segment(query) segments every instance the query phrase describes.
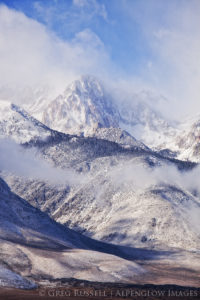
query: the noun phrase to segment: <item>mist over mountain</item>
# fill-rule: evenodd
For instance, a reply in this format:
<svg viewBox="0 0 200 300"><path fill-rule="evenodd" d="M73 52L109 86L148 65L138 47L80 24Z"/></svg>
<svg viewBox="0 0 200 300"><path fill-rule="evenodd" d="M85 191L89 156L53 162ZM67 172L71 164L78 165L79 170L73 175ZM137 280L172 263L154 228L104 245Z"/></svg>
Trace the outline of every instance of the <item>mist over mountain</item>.
<svg viewBox="0 0 200 300"><path fill-rule="evenodd" d="M48 289L54 292L77 288L87 293L91 286L94 291L105 289L116 290L123 288L128 291L132 288L160 292L160 285L164 285L164 291L176 289L189 293L199 287L200 271L200 189L199 185L200 169L200 117L199 113L200 43L200 4L199 0L181 1L175 0L171 1L93 0L50 1L36 0L0 0L0 210L0 295L17 299L20 288L23 295L20 299L42 295L46 299ZM111 294L107 298L117 299Z"/></svg>
<svg viewBox="0 0 200 300"><path fill-rule="evenodd" d="M190 121L184 125L174 123L167 120L142 99L129 104L116 101L99 80L92 76L86 75L73 82L60 95L50 102L41 101L39 106L37 98L35 103L22 107L1 100L0 113L0 151L1 191L0 196L2 208L0 218L1 246L1 278L4 286L30 288L43 284L40 275L51 285L52 280L59 282L60 278L72 278L106 282L151 282L150 269L154 263L160 271L161 263L166 262L172 270L175 258L177 269L189 267L180 257L188 257L193 270L200 270L197 261L200 242L199 220L200 204L198 180L194 180L200 174L198 148L198 121ZM173 283L172 272L168 279L164 276L165 283ZM17 258L18 264L13 263L12 258L13 254ZM140 265L140 261L147 259L149 263ZM153 251L159 254L153 259ZM158 271L153 279L158 280ZM58 267L58 262L63 264L62 268ZM190 132L195 129L195 137ZM165 251L171 254L166 258ZM181 284L177 276L175 281ZM10 250L5 255L5 248Z"/></svg>
<svg viewBox="0 0 200 300"><path fill-rule="evenodd" d="M79 79L70 84L63 93L58 96L55 100L44 102L44 101L26 106L26 109L43 123L51 128L65 133L101 137L117 135L117 130L124 130L130 134L140 142L153 149L180 159L185 160L198 161L198 155L196 150L199 142L198 137L198 117L183 120L178 122L163 115L160 111L160 107L165 99L157 95L144 91L140 93L133 94L128 100L119 100L119 95L116 99L116 92L112 93L102 82L93 76L85 75ZM190 138L184 142L185 138L190 135L194 136ZM111 130L108 128L113 128L113 133L105 134Z"/></svg>

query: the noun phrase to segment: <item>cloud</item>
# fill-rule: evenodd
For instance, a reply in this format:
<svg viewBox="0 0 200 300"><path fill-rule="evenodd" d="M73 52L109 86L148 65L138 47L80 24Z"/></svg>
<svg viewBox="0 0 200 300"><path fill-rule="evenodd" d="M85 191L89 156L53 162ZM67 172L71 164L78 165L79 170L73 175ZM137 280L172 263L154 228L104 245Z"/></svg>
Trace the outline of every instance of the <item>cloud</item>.
<svg viewBox="0 0 200 300"><path fill-rule="evenodd" d="M84 183L88 176L84 176L84 178L71 169L67 169L63 170L52 166L45 161L39 158L36 151L31 149L25 149L21 146L14 142L8 139L0 139L0 171L7 172L14 175L30 179L42 180L43 181L48 182L54 185L67 184L74 185Z"/></svg>
<svg viewBox="0 0 200 300"><path fill-rule="evenodd" d="M73 4L78 7L83 7L88 5L88 4L87 0L86 1L84 0L73 0Z"/></svg>
<svg viewBox="0 0 200 300"><path fill-rule="evenodd" d="M142 190L147 189L153 186L161 184L169 185L178 187L183 190L190 191L191 193L196 192L200 195L199 179L200 173L200 166L195 167L193 170L187 171L179 171L174 165L170 164L163 164L160 166L153 168L148 168L141 164L133 162L129 162L122 165L119 165L111 170L110 175L111 177L117 185L121 185L125 184L131 184L135 190Z"/></svg>
<svg viewBox="0 0 200 300"><path fill-rule="evenodd" d="M193 170L187 171L179 171L173 164L163 164L154 168L147 168L144 164L134 162L124 163L113 168L108 175L113 185L122 192L126 192L131 190L135 192L143 195L148 189L152 190L159 186L166 188L158 195L167 201L171 202L172 207L184 216L191 225L194 230L200 233L200 222L199 218L200 200L200 189L199 184L200 170L200 166L195 167ZM168 189L166 187L174 187L174 190ZM101 194L96 193L99 198ZM184 192L187 197L186 199L184 196ZM98 199L104 202L102 198Z"/></svg>
<svg viewBox="0 0 200 300"><path fill-rule="evenodd" d="M176 113L178 114L186 111L186 109L188 113L194 113L194 109L200 108L199 104L200 90L199 84L200 72L200 39L199 41L200 31L198 35L192 33L187 35L183 32L168 31L164 30L164 32L162 31L157 32L158 36L156 37L156 41L157 45L155 46L156 50L160 55L160 59L170 66L168 68L168 73L166 79L167 80L165 90L169 94L174 95L178 101L176 108ZM165 70L163 67L163 73Z"/></svg>
<svg viewBox="0 0 200 300"><path fill-rule="evenodd" d="M118 90L118 97L134 101L132 95L142 90L151 90L157 99L162 95L169 100L161 103L159 108L166 116L166 112L170 117L182 119L185 114L195 114L200 108L199 96L200 92L199 80L200 76L200 21L199 17L200 9L200 2L195 0L187 1L183 0L180 5L180 0L168 1L145 0L137 1L128 0L120 1L114 1L76 0L68 2L62 0L49 2L43 1L35 1L34 5L30 4L34 11L33 16L37 21L26 16L20 12L9 8L4 5L0 5L0 63L1 67L0 80L0 96L15 102L24 102L36 97L35 92L41 86L46 86L44 97L52 99L62 92L69 83L84 73L91 74L103 79L112 90ZM126 61L125 66L135 63L131 72L123 68L121 60ZM29 91L24 93L22 88L29 86ZM119 45L123 45L122 49L118 51ZM120 21L120 26L116 26ZM121 37L119 40L118 33Z"/></svg>
<svg viewBox="0 0 200 300"><path fill-rule="evenodd" d="M43 1L39 0L29 4L31 8L32 5L32 16L42 23L48 26L52 31L56 31L57 34L62 37L67 38L73 33L77 32L84 29L88 27L97 21L108 21L107 11L104 4L99 1L95 0L81 0L67 1L63 0L55 1ZM20 8L20 4L18 7Z"/></svg>
<svg viewBox="0 0 200 300"><path fill-rule="evenodd" d="M137 164L134 162L130 163L130 162L116 167L111 170L109 175L113 183L122 191L126 191L131 189L137 193L138 192L143 194L147 189L153 189L157 186L165 186L176 187L170 194L170 188L168 193L160 193L160 196L169 201L170 201L172 206L176 209L178 209L178 213L182 213L195 231L200 233L200 221L199 217L200 199L200 188L199 184L200 170L200 166L195 167L193 170L187 171L179 171L174 165L170 164L164 164L160 166L153 169L152 168L148 168L141 164ZM188 195L187 201L184 201L184 197L182 192ZM176 201L178 198L178 204ZM195 194L196 198L193 197Z"/></svg>
<svg viewBox="0 0 200 300"><path fill-rule="evenodd" d="M71 40L65 41L59 38L52 32L48 31L46 27L38 22L25 16L23 13L13 10L1 5L0 10L0 60L1 70L0 77L1 93L10 97L9 92L13 90L13 99L17 94L17 90L27 86L35 90L42 86L48 86L49 92L52 98L62 91L71 81L83 74L88 73L92 74L97 73L103 76L105 67L110 64L108 55L105 49L103 42L90 29L86 29L76 34ZM30 100L27 98L22 100L22 102ZM21 99L15 99L18 103ZM8 90L8 96L6 93Z"/></svg>
<svg viewBox="0 0 200 300"><path fill-rule="evenodd" d="M84 13L91 16L89 17L92 18L96 16L98 16L103 17L106 21L107 19L107 12L104 4L99 2L100 1L94 0L73 0L73 2L74 6L84 10Z"/></svg>
<svg viewBox="0 0 200 300"><path fill-rule="evenodd" d="M187 0L180 1L176 0L172 1L159 1L154 0L146 1L136 1L134 4L132 1L126 0L123 7L129 23L130 28L135 23L139 26L141 34L145 43L145 47L148 52L146 63L141 65L142 69L140 74L143 79L153 88L166 96L169 100L168 104L170 113L174 117L180 118L186 114L195 114L200 108L200 87L199 83L200 73L200 20L199 16L200 10L200 2L196 0L187 1ZM150 68L148 62L150 58L151 61ZM129 39L135 39L131 35Z"/></svg>

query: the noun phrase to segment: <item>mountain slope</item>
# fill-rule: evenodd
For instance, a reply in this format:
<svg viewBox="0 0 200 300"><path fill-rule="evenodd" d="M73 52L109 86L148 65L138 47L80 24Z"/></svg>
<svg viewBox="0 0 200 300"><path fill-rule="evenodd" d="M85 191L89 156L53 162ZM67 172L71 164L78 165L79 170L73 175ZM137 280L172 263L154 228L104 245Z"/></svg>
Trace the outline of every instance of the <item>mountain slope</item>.
<svg viewBox="0 0 200 300"><path fill-rule="evenodd" d="M161 96L156 95L143 91L137 94L133 94L131 99L123 101L114 99L104 88L101 82L91 76L82 76L80 79L75 81L67 87L63 94L59 95L54 101L38 101L26 107L30 113L39 118L42 123L55 130L65 133L102 138L128 146L145 147L144 145L168 157L174 157L183 160L199 161L199 123L198 118L186 121L180 123L167 120L156 108L159 101L164 101ZM15 131L11 125L11 119L8 124L5 130L5 119L3 124L1 124L1 130L8 135ZM24 127L23 121L19 127L15 120L15 124L20 132L21 137L17 136L25 141L25 132L18 128ZM39 136L38 128L31 136ZM20 113L21 110L15 106L11 108ZM6 113L4 109L2 116ZM45 133L40 132L45 136Z"/></svg>
<svg viewBox="0 0 200 300"><path fill-rule="evenodd" d="M199 209L197 201L190 192L181 187L167 183L166 188L171 200L166 203L162 185L155 181L147 189L144 185L140 192L136 192L132 183L126 181L126 173L123 181L118 186L113 172L121 170L121 174L128 164L135 170L141 182L143 181L140 172L146 177L146 169L155 169L159 166L163 166L174 163L178 168L191 168L192 164L165 158L153 152L130 136L119 129L105 128L96 128L96 135L102 138L73 136L51 130L27 115L22 111L19 116L27 117L36 127L49 134L45 139L35 136L23 145L29 148L33 147L37 149L40 156L48 161L56 167L72 169L86 178L85 181L72 185L66 180L66 186L59 188L41 182L30 178L26 180L15 179L11 176L4 175L14 191L29 201L35 206L46 212L57 221L70 227L96 238L106 241L141 247L166 247L169 243L173 247L183 247L185 241L173 236L173 228L165 225L152 229L150 219L160 220L162 224L166 218L165 224L179 224L177 230L182 238L183 232L186 207L179 207L180 211L184 210L180 218L181 222L178 222L178 216L174 202L178 193L177 199L184 197L193 209ZM133 226L128 235L125 229L121 228L117 235L114 229L126 211L126 207L131 212L130 223L134 224L134 220L143 225ZM190 244L196 249L199 239L193 231L191 225L186 225ZM146 211L152 211L151 203L155 203L155 207L162 207L163 215L161 219L157 210L151 212L148 222L145 218ZM99 218L95 221L89 216L94 215L95 207L98 212L100 201L105 202L104 209L100 208ZM113 213L113 221L112 217L106 226L102 221L103 215L108 214L112 207ZM122 214L118 216L119 204L120 199L124 199ZM170 213L168 222L165 210L166 208ZM139 208L135 216L133 212L135 206ZM146 202L146 210L143 210L142 201ZM155 194L154 189L160 191ZM193 236L196 243L192 242ZM128 187L124 191L124 185ZM130 226L128 220L126 226Z"/></svg>
<svg viewBox="0 0 200 300"><path fill-rule="evenodd" d="M164 145L170 140L170 141L175 137L176 133L176 128L172 122L167 121L159 112L153 109L151 104L148 103L148 98L145 102L142 96L143 95L139 94L134 96L137 100L135 103L134 100L130 103L121 103L119 106L120 116L121 118L120 123L120 127L124 129L134 136L137 139L145 144L149 147L153 149L163 149Z"/></svg>
<svg viewBox="0 0 200 300"><path fill-rule="evenodd" d="M169 145L172 149L174 146L174 150L178 152L178 157L181 159L186 160L190 160L196 162L200 162L200 120L198 115L197 117L186 120L184 123L180 124L179 130L177 134L175 141L171 141L171 145Z"/></svg>
<svg viewBox="0 0 200 300"><path fill-rule="evenodd" d="M165 158L151 151L141 148L131 148L127 149L115 143L94 138L88 138L63 135L58 138L35 142L28 145L37 147L42 157L52 162L58 167L71 168L86 179L78 184L70 185L67 181L63 187L52 186L36 180L27 179L23 182L20 178L9 176L5 177L15 192L28 200L33 205L46 212L57 221L85 234L101 240L119 244L141 247L175 247L191 249L197 249L199 244L199 233L194 230L193 224L189 222L194 210L199 211L199 201L197 197L192 195L192 190L186 190L184 185L172 180L177 177L175 167L189 171L193 165L188 163ZM172 178L168 178L165 173L170 172ZM176 227L177 234L173 234Z"/></svg>
<svg viewBox="0 0 200 300"><path fill-rule="evenodd" d="M176 157L183 160L199 161L198 154L199 133L198 132L198 121L178 123L170 121L163 117L155 108L161 97L144 91L132 96L132 101L116 101L110 94L106 92L102 84L95 78L91 76L83 76L67 87L64 93L59 96L54 100L45 104L40 104L36 103L28 108L30 112L38 117L38 112L36 113L35 107L39 105L40 109L40 120L49 127L55 130L66 133L88 136L95 136L99 138L104 138L122 144L122 140L127 144L133 145L135 137L138 143L142 143L157 151L161 151L164 155ZM124 139L119 136L123 134L123 130L130 134L129 138ZM134 137L131 142L131 135ZM121 134L118 134L121 129Z"/></svg>
<svg viewBox="0 0 200 300"><path fill-rule="evenodd" d="M22 288L32 288L36 286L33 281L40 282L41 278L50 280L62 278L73 278L97 281L130 281L133 276L136 276L143 272L142 268L133 262L127 261L112 255L102 253L103 251L112 252L112 247L106 249L106 244L102 244L96 241L94 241L60 225L53 221L43 213L29 205L26 201L13 194L5 182L0 178L0 277L4 278L0 282L0 286L6 286ZM93 251L100 248L102 252Z"/></svg>
<svg viewBox="0 0 200 300"><path fill-rule="evenodd" d="M174 136L175 128L171 125L157 112L148 105L148 100L153 97L147 93L142 92L134 95L132 101L125 101L123 102L115 99L107 92L105 90L102 83L92 76L82 76L80 79L73 82L69 85L65 91L54 100L46 104L46 106L39 104L43 113L39 120L54 130L66 133L88 136L95 136L99 137L100 130L111 129L116 131L115 136L116 135L120 127L150 147L155 147L173 136ZM33 107L38 106L38 102L31 106L28 109L30 113L38 117L38 115ZM119 140L115 140L115 142L119 142Z"/></svg>
<svg viewBox="0 0 200 300"><path fill-rule="evenodd" d="M11 187L12 192L5 183L1 180L0 189L0 255L2 274L8 274L7 285L11 284L9 278L18 274L23 282L22 286L32 286L34 277L38 283L41 277L50 280L73 277L80 279L107 281L127 281L136 280L143 275L143 268L122 258L131 259L152 259L152 253L157 253L174 251L198 254L200 243L199 221L197 217L200 212L200 203L198 194L190 187L186 186L184 182L176 182L177 168L187 173L196 165L189 162L184 162L169 158L150 150L127 133L118 128L102 128L98 125L92 133L93 137L78 136L66 134L52 130L36 120L17 107L11 106L3 115L1 135L11 137L24 144L24 151L28 148L36 148L35 153L58 168L74 170L78 178L85 178L71 185L66 177L66 182L60 186L31 177L24 178L4 172L0 173ZM64 225L60 225L44 214L40 210L46 213L56 221ZM170 257L171 263L177 262L178 258ZM29 201L36 209L22 199ZM99 243L91 237L103 241ZM13 261L13 257L17 257L17 261ZM8 122L5 115L8 114ZM27 278L32 280L27 282Z"/></svg>
<svg viewBox="0 0 200 300"><path fill-rule="evenodd" d="M117 243L117 246L95 241L69 230L64 229L41 213L33 215L34 209L27 204L24 211L23 200L17 197L20 206L16 205L16 198L9 189L5 182L1 181L0 188L0 210L2 213L7 204L11 210L9 215L0 214L0 228L4 231L0 230L0 274L3 278L0 285L21 288L33 288L36 284L43 285L50 285L66 281L70 278L100 282L152 283L160 283L185 285L186 281L197 287L200 267L198 251L195 250L198 245L199 238L188 224L188 216L190 221L189 207L196 201L172 187L158 188L150 191L156 196L162 197L162 201L142 196L139 202L138 196L134 203L133 191L127 193L126 188L131 186L125 186L125 192L121 187L117 192L107 188L110 184L106 175L106 184L103 188L108 197L103 200L100 194L98 199L92 199L91 188L95 194L96 187L90 183L96 183L96 178L85 187L76 194L70 208L70 201L66 211L66 206L62 206L64 220L69 213L71 217L78 216L74 224L72 219L72 227L81 221L81 226L87 227L86 234L91 233L91 229L95 229L96 234L99 238ZM157 240L159 232L165 236L159 241L168 241L167 246L164 242L164 249L160 251L161 244ZM98 185L102 186L103 177L99 176ZM17 230L22 235L16 237L13 233ZM180 277L180 272L184 269L184 278ZM137 248L139 239L143 248ZM83 217L90 212L89 219ZM89 194L84 190L89 186ZM17 215L17 217L13 216L13 208ZM187 253L184 249L193 250ZM185 220L183 220L183 213L185 213ZM88 202L84 196L89 197ZM80 211L78 208L76 204L80 205ZM184 206L188 202L190 206ZM37 219L37 225L33 226ZM177 248L169 248L173 245ZM150 249L153 245L155 250ZM136 234L137 230L142 232ZM8 227L6 222L10 222ZM5 236L5 226L7 231ZM107 236L102 236L105 232ZM19 223L23 223L23 227Z"/></svg>
<svg viewBox="0 0 200 300"><path fill-rule="evenodd" d="M0 136L5 138L6 137L10 137L19 143L23 143L28 142L33 139L45 139L49 136L51 131L44 125L31 116L25 111L16 105L5 101L0 101Z"/></svg>
<svg viewBox="0 0 200 300"><path fill-rule="evenodd" d="M199 116L188 119L184 120L185 121L178 123L175 129L170 129L166 135L165 135L164 131L160 133L160 139L156 139L156 138L149 143L148 138L144 138L144 140L149 146L149 144L163 155L172 156L178 159L186 161L199 162L200 160L200 127Z"/></svg>
<svg viewBox="0 0 200 300"><path fill-rule="evenodd" d="M43 112L42 122L52 129L67 133L78 134L82 134L87 135L93 132L93 130L99 127L118 127L117 119L118 117L118 113L105 93L100 83L94 78L90 76L83 76L81 79L74 82L67 88L63 94L59 96L53 101L48 105L47 109Z"/></svg>

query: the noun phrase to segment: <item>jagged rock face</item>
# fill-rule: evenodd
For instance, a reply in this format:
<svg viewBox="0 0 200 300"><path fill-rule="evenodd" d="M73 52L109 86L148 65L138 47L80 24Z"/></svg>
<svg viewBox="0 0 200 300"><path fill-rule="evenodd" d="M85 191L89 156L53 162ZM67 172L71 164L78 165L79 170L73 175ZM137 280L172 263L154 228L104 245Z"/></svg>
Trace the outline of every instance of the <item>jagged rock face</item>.
<svg viewBox="0 0 200 300"><path fill-rule="evenodd" d="M66 89L64 93L48 104L43 113L41 120L42 122L52 129L67 133L76 134L83 134L86 136L92 136L99 132L99 129L104 128L112 128L118 130L120 127L127 131L138 138L144 143L147 141L150 146L161 143L160 138L162 134L171 135L172 129L168 122L141 100L142 96L138 93L137 98L137 102L134 101L130 103L122 103L114 101L111 96L105 92L103 86L96 78L89 76L82 76L82 78L74 82Z"/></svg>
<svg viewBox="0 0 200 300"><path fill-rule="evenodd" d="M92 77L85 76L80 79L76 81L69 86L62 95L61 95L49 104L47 108L43 114L42 122L53 129L67 133L74 133L87 135L95 129L99 127L118 127L118 113L114 107L98 81Z"/></svg>
<svg viewBox="0 0 200 300"><path fill-rule="evenodd" d="M163 142L174 134L174 128L160 115L144 102L142 93L134 96L133 102L126 102L115 101L110 94L106 93L102 84L95 78L91 76L82 76L81 79L74 82L66 89L64 93L44 107L42 108L43 114L40 120L49 127L55 130L67 133L89 136L96 136L101 128L114 128L118 131L120 127L144 143L151 147L155 147ZM31 107L29 112L32 112Z"/></svg>

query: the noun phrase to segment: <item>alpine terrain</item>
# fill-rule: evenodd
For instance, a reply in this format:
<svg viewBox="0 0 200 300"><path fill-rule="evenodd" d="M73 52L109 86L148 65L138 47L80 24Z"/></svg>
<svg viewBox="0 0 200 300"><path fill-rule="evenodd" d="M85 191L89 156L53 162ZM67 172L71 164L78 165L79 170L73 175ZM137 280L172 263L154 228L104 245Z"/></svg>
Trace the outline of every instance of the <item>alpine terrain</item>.
<svg viewBox="0 0 200 300"><path fill-rule="evenodd" d="M30 289L46 285L50 286L71 280L85 280L95 282L116 282L144 284L170 284L194 286L198 287L200 276L200 192L197 180L199 172L199 118L182 123L173 123L166 119L138 96L138 101L127 104L116 101L97 79L89 75L79 78L69 86L55 99L42 104L38 114L37 103L20 107L6 101L0 101L0 249L0 286Z"/></svg>

